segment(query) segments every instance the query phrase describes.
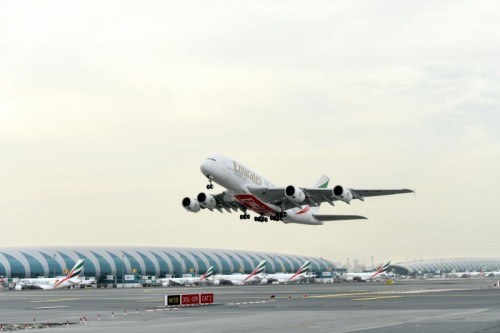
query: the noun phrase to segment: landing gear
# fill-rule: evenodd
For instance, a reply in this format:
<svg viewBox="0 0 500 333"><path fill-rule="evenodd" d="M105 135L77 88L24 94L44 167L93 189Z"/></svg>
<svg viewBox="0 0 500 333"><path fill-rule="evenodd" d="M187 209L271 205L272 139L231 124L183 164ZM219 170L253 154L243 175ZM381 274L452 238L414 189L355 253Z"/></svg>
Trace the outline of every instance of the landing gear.
<svg viewBox="0 0 500 333"><path fill-rule="evenodd" d="M243 220L250 219L250 215L248 214L242 214L241 216L240 214L240 219Z"/></svg>
<svg viewBox="0 0 500 333"><path fill-rule="evenodd" d="M268 222L268 218L264 216L257 216L259 217L254 217L254 221L259 222Z"/></svg>
<svg viewBox="0 0 500 333"><path fill-rule="evenodd" d="M213 182L212 184L212 179L209 177L208 176L209 184L206 185L206 188L209 189L213 189L214 187Z"/></svg>
<svg viewBox="0 0 500 333"><path fill-rule="evenodd" d="M285 212L280 212L275 215L271 216L270 219L274 221L282 221L283 218L287 216L287 213Z"/></svg>

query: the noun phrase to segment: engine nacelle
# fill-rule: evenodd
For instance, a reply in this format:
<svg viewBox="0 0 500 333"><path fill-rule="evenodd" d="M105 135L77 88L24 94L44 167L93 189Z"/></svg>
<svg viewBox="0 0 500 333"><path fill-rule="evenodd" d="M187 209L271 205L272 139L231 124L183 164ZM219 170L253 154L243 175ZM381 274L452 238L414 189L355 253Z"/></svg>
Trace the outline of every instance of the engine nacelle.
<svg viewBox="0 0 500 333"><path fill-rule="evenodd" d="M301 189L296 187L292 185L290 185L286 187L285 192L286 197L292 201L296 202L297 203L302 203L305 199L305 194Z"/></svg>
<svg viewBox="0 0 500 333"><path fill-rule="evenodd" d="M197 199L197 200L203 208L213 209L216 207L217 203L217 202L213 196L212 195L202 192L198 194Z"/></svg>
<svg viewBox="0 0 500 333"><path fill-rule="evenodd" d="M201 207L200 203L195 199L189 198L190 197L185 197L182 201L182 206L188 211L196 213L200 211Z"/></svg>
<svg viewBox="0 0 500 333"><path fill-rule="evenodd" d="M334 187L333 192L334 196L339 200L348 203L353 199L353 196L350 190L339 185L338 185Z"/></svg>

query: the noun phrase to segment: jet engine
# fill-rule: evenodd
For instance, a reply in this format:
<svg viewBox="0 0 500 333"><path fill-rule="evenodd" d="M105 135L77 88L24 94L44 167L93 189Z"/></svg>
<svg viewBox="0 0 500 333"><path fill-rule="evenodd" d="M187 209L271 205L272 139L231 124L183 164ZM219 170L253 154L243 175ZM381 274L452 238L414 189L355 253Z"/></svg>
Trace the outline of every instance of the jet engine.
<svg viewBox="0 0 500 333"><path fill-rule="evenodd" d="M216 207L217 203L217 202L213 196L212 195L202 192L198 194L197 199L197 200L203 208L213 209Z"/></svg>
<svg viewBox="0 0 500 333"><path fill-rule="evenodd" d="M305 199L305 194L301 189L296 187L292 185L290 185L286 187L285 192L286 197L292 201L298 203L302 203Z"/></svg>
<svg viewBox="0 0 500 333"><path fill-rule="evenodd" d="M342 201L348 203L353 199L353 196L350 190L339 185L338 185L334 187L333 192L334 195L337 199Z"/></svg>
<svg viewBox="0 0 500 333"><path fill-rule="evenodd" d="M182 201L182 206L188 211L196 213L200 211L201 207L199 202L195 199L189 198L190 197L185 197Z"/></svg>

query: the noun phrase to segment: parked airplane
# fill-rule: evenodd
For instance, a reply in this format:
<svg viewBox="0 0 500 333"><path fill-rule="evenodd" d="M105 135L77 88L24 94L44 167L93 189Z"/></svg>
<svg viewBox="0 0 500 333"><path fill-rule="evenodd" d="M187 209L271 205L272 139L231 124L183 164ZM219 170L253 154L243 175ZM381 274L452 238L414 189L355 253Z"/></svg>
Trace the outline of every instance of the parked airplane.
<svg viewBox="0 0 500 333"><path fill-rule="evenodd" d="M473 271L455 272L448 274L451 276L464 278L477 277L484 277L488 275L486 271L487 267L488 266L484 266L479 272Z"/></svg>
<svg viewBox="0 0 500 333"><path fill-rule="evenodd" d="M485 275L489 277L500 277L500 271L492 271L490 272L486 272Z"/></svg>
<svg viewBox="0 0 500 333"><path fill-rule="evenodd" d="M54 289L69 288L76 285L80 283L80 279L78 277L81 272L83 268L84 259L79 259L75 265L71 270L65 277L47 278L32 278L20 279L15 288L16 290L33 289Z"/></svg>
<svg viewBox="0 0 500 333"><path fill-rule="evenodd" d="M221 275L215 275L213 283L216 285L241 285L253 283L260 282L262 278L262 274L261 274L264 270L266 263L265 259L258 264L258 265L252 272L251 274L243 274Z"/></svg>
<svg viewBox="0 0 500 333"><path fill-rule="evenodd" d="M294 273L286 273L266 274L261 281L262 284L269 283L277 282L281 284L299 281L309 277L310 278L315 277L315 275L306 275L310 269L310 261L308 260Z"/></svg>
<svg viewBox="0 0 500 333"><path fill-rule="evenodd" d="M182 201L182 206L188 211L196 213L203 209L223 211L243 211L239 219L250 219L248 211L252 211L259 215L253 218L259 222L267 222L268 218L275 221L282 221L286 223L292 223L316 225L321 225L326 221L362 219L367 218L359 215L322 215L318 214L319 207L323 202L327 202L333 206L335 201L342 201L349 204L351 200L356 199L363 201L365 197L389 195L414 192L412 190L406 189L380 190L352 189L337 185L333 188L327 188L329 181L328 176L321 176L317 183L312 187L299 187L292 185L285 187L277 187L268 180L258 174L251 169L236 161L221 155L213 155L205 160L201 165L201 171L208 179L207 189L214 189L213 181L227 189L221 193L213 195L203 192L199 193L196 198L185 197Z"/></svg>
<svg viewBox="0 0 500 333"><path fill-rule="evenodd" d="M370 272L348 273L346 273L346 281L368 281L373 279L380 278L381 274L386 272L390 265L390 261L384 265L380 267L375 271Z"/></svg>
<svg viewBox="0 0 500 333"><path fill-rule="evenodd" d="M163 280L162 286L166 287L167 286L177 286L194 285L201 284L208 281L208 278L214 275L214 267L210 266L206 273L199 277L174 278L170 278L164 279Z"/></svg>

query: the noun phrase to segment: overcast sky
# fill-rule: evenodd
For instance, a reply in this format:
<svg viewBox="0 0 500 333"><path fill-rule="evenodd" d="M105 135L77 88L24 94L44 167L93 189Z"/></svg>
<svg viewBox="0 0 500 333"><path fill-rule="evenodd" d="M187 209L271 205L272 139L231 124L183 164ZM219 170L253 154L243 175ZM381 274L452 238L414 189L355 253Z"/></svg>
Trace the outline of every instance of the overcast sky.
<svg viewBox="0 0 500 333"><path fill-rule="evenodd" d="M268 251L319 256L341 263L356 258L368 263L373 255L375 262L470 256L499 257L500 139L500 7L497 1L228 1L0 1L0 246L53 245L144 245L201 247ZM366 221L327 222L324 226L287 225L275 222L240 221L237 214L201 212L197 214L187 213L180 204L182 197L203 191L207 183L198 166L210 153L220 153L235 158L279 185L311 186L323 173L331 177L331 184L362 188L416 188L416 195L369 198L364 202L322 206L321 214L357 214L369 217Z"/></svg>

